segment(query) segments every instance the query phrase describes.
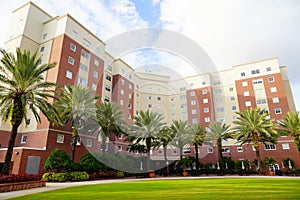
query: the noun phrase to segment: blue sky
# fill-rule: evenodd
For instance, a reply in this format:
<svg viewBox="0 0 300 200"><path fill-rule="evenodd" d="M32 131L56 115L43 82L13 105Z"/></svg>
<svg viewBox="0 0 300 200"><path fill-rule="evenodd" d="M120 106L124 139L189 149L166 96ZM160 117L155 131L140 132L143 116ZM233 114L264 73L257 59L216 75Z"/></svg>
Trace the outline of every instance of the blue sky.
<svg viewBox="0 0 300 200"><path fill-rule="evenodd" d="M286 65L297 107L300 111L300 72L299 68L300 62L300 1L296 0L229 0L225 1L213 0L92 0L31 0L37 5L53 16L62 15L66 13L70 14L104 41L130 30L151 27L157 27L174 31L184 35L192 40L204 49L219 69L223 69L240 64L273 57L278 57L280 65ZM138 65L156 64L163 65L186 65L180 58L157 51L134 52L126 57L126 61L133 66ZM0 15L1 19L0 46L1 48L8 36L6 31L9 27L11 11L28 2L27 0L1 0L0 5L2 9Z"/></svg>

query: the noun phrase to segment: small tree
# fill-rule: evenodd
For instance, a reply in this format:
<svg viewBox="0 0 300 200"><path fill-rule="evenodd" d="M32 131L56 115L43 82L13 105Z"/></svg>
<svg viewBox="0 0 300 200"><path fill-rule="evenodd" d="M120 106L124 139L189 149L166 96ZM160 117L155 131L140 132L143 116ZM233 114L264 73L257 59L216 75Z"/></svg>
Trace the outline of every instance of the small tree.
<svg viewBox="0 0 300 200"><path fill-rule="evenodd" d="M95 157L92 153L88 152L90 153L88 153L81 157L80 162L80 166L81 164L82 169L88 173L98 172L101 168L102 165L100 161L96 158Z"/></svg>
<svg viewBox="0 0 300 200"><path fill-rule="evenodd" d="M69 168L72 162L71 161L69 157L65 151L61 149L54 149L50 154L46 161L45 160L44 168L45 170L49 170L54 169L58 172L60 172Z"/></svg>
<svg viewBox="0 0 300 200"><path fill-rule="evenodd" d="M283 164L285 168L290 169L291 166L293 169L295 162L295 161L288 157L283 160Z"/></svg>
<svg viewBox="0 0 300 200"><path fill-rule="evenodd" d="M263 167L265 167L266 172L268 172L270 168L270 166L275 164L276 162L276 160L272 157L265 157L263 161L262 162Z"/></svg>

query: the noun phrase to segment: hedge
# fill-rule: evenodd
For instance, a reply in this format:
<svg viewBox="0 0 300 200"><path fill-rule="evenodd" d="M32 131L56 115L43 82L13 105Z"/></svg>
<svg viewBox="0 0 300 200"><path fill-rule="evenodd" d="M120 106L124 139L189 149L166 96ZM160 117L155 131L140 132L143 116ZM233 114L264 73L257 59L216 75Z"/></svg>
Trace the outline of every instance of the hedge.
<svg viewBox="0 0 300 200"><path fill-rule="evenodd" d="M50 182L57 182L74 181L84 181L89 179L89 175L85 172L73 172L67 173L69 172L60 173L51 172L43 174L42 179L42 180Z"/></svg>

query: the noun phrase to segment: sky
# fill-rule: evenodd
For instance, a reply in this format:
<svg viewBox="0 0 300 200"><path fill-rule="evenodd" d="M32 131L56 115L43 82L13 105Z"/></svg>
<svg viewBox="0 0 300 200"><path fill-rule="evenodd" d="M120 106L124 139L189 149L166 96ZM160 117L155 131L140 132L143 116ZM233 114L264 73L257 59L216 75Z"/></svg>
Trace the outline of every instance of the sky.
<svg viewBox="0 0 300 200"><path fill-rule="evenodd" d="M218 69L225 69L235 65L269 58L278 57L280 65L287 66L288 73L297 109L300 110L300 63L300 1L296 0L228 0L224 1L216 0L102 0L31 0L38 6L53 16L62 15L68 13L89 29L104 41L126 32L143 28L158 28L170 30L182 34L203 48ZM169 65L182 65L186 64L182 59L168 52L162 52L155 49L149 49L138 52L133 52L123 57L125 61L134 66ZM0 24L1 28L0 35L0 48L7 39L7 30L10 24L11 12L15 9L28 2L27 0L1 0Z"/></svg>

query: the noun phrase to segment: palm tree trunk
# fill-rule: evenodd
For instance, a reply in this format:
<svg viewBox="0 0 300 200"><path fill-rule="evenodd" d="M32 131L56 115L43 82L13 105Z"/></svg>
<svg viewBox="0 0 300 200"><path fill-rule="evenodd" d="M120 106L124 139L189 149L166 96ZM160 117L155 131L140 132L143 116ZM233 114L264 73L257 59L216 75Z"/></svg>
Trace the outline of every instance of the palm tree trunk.
<svg viewBox="0 0 300 200"><path fill-rule="evenodd" d="M151 143L151 138L146 138L146 142L147 154L147 171L151 170L150 169L150 157Z"/></svg>
<svg viewBox="0 0 300 200"><path fill-rule="evenodd" d="M102 153L105 154L106 144L106 137L104 136L102 136Z"/></svg>
<svg viewBox="0 0 300 200"><path fill-rule="evenodd" d="M75 152L76 148L77 138L73 137L72 136L71 149L71 153L70 158L73 163L75 159Z"/></svg>
<svg viewBox="0 0 300 200"><path fill-rule="evenodd" d="M13 150L15 142L16 136L17 136L17 132L19 125L18 126L17 124L12 127L10 139L8 145L7 154L6 152L4 167L3 165L2 172L0 173L7 175L10 173L11 160L12 158Z"/></svg>
<svg viewBox="0 0 300 200"><path fill-rule="evenodd" d="M196 156L195 154L196 158L195 157L196 161L196 170L199 170L200 166L199 165L199 160L198 149L198 145L196 144L194 144L195 152Z"/></svg>
<svg viewBox="0 0 300 200"><path fill-rule="evenodd" d="M183 158L183 148L184 147L180 146L180 160L184 159Z"/></svg>
<svg viewBox="0 0 300 200"><path fill-rule="evenodd" d="M257 165L259 175L261 172L261 166L260 168L261 162L260 155L259 146L256 150Z"/></svg>
<svg viewBox="0 0 300 200"><path fill-rule="evenodd" d="M163 147L164 155L164 159L166 166L166 175L170 174L169 173L169 167L167 161L168 163L167 156L167 147L165 144Z"/></svg>
<svg viewBox="0 0 300 200"><path fill-rule="evenodd" d="M222 140L219 138L217 142L218 148L218 153L219 157L220 167L221 171L224 171L223 157L222 152Z"/></svg>

